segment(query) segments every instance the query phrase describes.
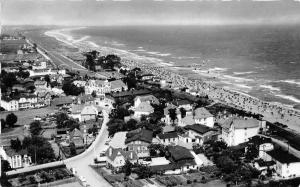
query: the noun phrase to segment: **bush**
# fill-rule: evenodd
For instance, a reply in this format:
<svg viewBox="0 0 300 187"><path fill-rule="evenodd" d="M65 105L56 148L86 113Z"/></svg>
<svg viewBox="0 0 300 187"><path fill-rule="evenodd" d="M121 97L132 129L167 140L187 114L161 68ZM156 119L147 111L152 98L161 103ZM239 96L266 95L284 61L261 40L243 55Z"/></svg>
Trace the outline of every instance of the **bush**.
<svg viewBox="0 0 300 187"><path fill-rule="evenodd" d="M191 180L187 180L187 184L191 184L193 182Z"/></svg>
<svg viewBox="0 0 300 187"><path fill-rule="evenodd" d="M198 182L197 179L193 179L195 180L192 182L197 183Z"/></svg>

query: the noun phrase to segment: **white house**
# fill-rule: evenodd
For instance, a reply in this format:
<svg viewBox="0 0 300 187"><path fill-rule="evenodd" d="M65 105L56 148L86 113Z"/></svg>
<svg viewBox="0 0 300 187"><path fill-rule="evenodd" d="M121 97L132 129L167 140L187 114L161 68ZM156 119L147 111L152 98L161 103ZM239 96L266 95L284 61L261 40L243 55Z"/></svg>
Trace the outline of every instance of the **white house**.
<svg viewBox="0 0 300 187"><path fill-rule="evenodd" d="M78 87L84 87L85 86L87 82L86 81L76 80L72 82L74 83L73 84Z"/></svg>
<svg viewBox="0 0 300 187"><path fill-rule="evenodd" d="M169 145L173 145L173 146L178 144L179 138L178 133L176 132L168 132L170 133L165 133L159 134L157 135L157 139L159 140L161 144L168 146Z"/></svg>
<svg viewBox="0 0 300 187"><path fill-rule="evenodd" d="M135 97L134 102L134 107L138 107L140 104L144 102L150 104L159 104L159 101L155 96L151 95L145 95L143 96L139 96Z"/></svg>
<svg viewBox="0 0 300 187"><path fill-rule="evenodd" d="M195 123L205 125L212 128L214 125L214 116L206 109L202 107L201 108L197 108L194 112L194 115Z"/></svg>
<svg viewBox="0 0 300 187"><path fill-rule="evenodd" d="M14 168L12 169L18 168L27 167L31 165L31 157L30 157L25 149L23 149L19 151L18 152L13 149L10 147L5 147L1 146L0 149L0 157L1 155L3 159L8 161L10 164L11 168Z"/></svg>
<svg viewBox="0 0 300 187"><path fill-rule="evenodd" d="M248 139L258 134L258 133L260 126L260 121L259 121L255 119L246 119L235 117L231 117L227 119L221 124L222 130L222 140L226 142L228 146L235 146L237 145L248 141Z"/></svg>
<svg viewBox="0 0 300 187"><path fill-rule="evenodd" d="M19 109L19 101L17 99L5 98L7 97L2 97L1 100L0 106L4 108L5 110L10 111L18 111Z"/></svg>
<svg viewBox="0 0 300 187"><path fill-rule="evenodd" d="M71 114L69 116L75 119L78 119L80 122L92 120L95 120L97 116L101 113L102 109L102 108L97 106L91 105L72 105L71 109Z"/></svg>
<svg viewBox="0 0 300 187"><path fill-rule="evenodd" d="M41 62L37 62L33 65L32 66L33 71L34 70L41 69L46 69L47 67L47 62L43 61Z"/></svg>
<svg viewBox="0 0 300 187"><path fill-rule="evenodd" d="M30 74L30 77L37 76L42 76L56 74L62 74L62 75L66 74L66 70L65 69L61 69L57 70L53 69L49 68L51 69L45 68L47 69L40 69L32 70L28 70Z"/></svg>
<svg viewBox="0 0 300 187"><path fill-rule="evenodd" d="M19 109L22 109L35 108L38 102L38 97L35 95L24 95L20 96L18 103L19 103Z"/></svg>
<svg viewBox="0 0 300 187"><path fill-rule="evenodd" d="M37 88L41 88L44 89L42 88L46 89L47 87L47 82L43 80L37 80L34 82L34 86Z"/></svg>
<svg viewBox="0 0 300 187"><path fill-rule="evenodd" d="M114 171L118 171L122 168L121 167L125 165L126 161L127 160L128 160L132 163L136 163L138 159L138 158L137 154L133 151L125 151L120 148L117 148L109 147L106 152L105 154L107 158L106 161L106 167L111 169Z"/></svg>
<svg viewBox="0 0 300 187"><path fill-rule="evenodd" d="M148 115L154 112L154 108L147 102L143 102L141 103L136 107L131 109L134 111L134 116L135 118L139 118L143 115Z"/></svg>
<svg viewBox="0 0 300 187"><path fill-rule="evenodd" d="M111 84L111 92L119 92L128 90L128 88L126 84L121 80L115 80L110 82Z"/></svg>
<svg viewBox="0 0 300 187"><path fill-rule="evenodd" d="M104 95L106 94L104 93L109 93L111 90L111 83L106 80L102 81L104 80L89 80L85 86L85 94L93 94L91 93L95 92L97 96Z"/></svg>
<svg viewBox="0 0 300 187"><path fill-rule="evenodd" d="M270 151L266 151L266 153L262 159L265 161L273 161L276 163L274 167L275 170L278 175L284 178L290 178L299 177L300 175L300 159L292 154L291 154L288 152L281 149L274 149Z"/></svg>

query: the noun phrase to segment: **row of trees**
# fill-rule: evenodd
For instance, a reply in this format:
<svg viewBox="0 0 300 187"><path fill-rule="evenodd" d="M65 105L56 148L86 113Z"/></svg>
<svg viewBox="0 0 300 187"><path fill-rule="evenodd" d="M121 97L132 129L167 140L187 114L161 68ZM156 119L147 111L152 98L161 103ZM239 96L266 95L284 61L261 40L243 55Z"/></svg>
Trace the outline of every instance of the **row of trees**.
<svg viewBox="0 0 300 187"><path fill-rule="evenodd" d="M29 137L25 137L22 142L18 138L15 140L11 140L11 148L17 151L19 151L23 149L26 149L31 157L33 162L39 164L47 163L55 160L55 155L50 143L44 138L43 137L32 135L34 136Z"/></svg>
<svg viewBox="0 0 300 187"><path fill-rule="evenodd" d="M96 71L96 67L97 65L102 67L102 69L107 69L114 70L115 67L120 67L121 63L121 58L116 55L112 54L105 56L99 56L99 52L94 50L95 51L87 52L85 53L86 59L84 65L84 66L90 70L95 71Z"/></svg>

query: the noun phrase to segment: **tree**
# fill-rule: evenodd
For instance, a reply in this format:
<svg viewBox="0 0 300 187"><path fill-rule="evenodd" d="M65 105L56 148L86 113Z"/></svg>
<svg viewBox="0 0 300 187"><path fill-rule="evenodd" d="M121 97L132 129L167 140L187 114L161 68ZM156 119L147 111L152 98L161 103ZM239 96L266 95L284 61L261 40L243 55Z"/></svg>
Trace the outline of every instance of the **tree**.
<svg viewBox="0 0 300 187"><path fill-rule="evenodd" d="M11 88L15 83L17 83L16 75L13 73L8 73L4 75L2 79L3 84L7 87Z"/></svg>
<svg viewBox="0 0 300 187"><path fill-rule="evenodd" d="M185 109L181 107L180 110L181 114L181 118L184 118L186 115L186 110Z"/></svg>
<svg viewBox="0 0 300 187"><path fill-rule="evenodd" d="M28 153L31 157L33 162L40 164L47 163L55 160L55 155L51 145L44 137L36 136L32 136L34 137L25 137L22 143L22 148L28 150Z"/></svg>
<svg viewBox="0 0 300 187"><path fill-rule="evenodd" d="M47 85L49 85L51 81L50 78L50 76L49 75L45 75L44 79L47 83Z"/></svg>
<svg viewBox="0 0 300 187"><path fill-rule="evenodd" d="M30 129L31 135L35 136L39 135L42 129L41 124L39 121L35 121L30 124Z"/></svg>
<svg viewBox="0 0 300 187"><path fill-rule="evenodd" d="M177 118L176 108L173 109L172 107L170 110L169 108L169 114L170 118L173 122L174 123Z"/></svg>
<svg viewBox="0 0 300 187"><path fill-rule="evenodd" d="M75 142L71 142L69 146L70 146L70 154L71 156L75 156L77 154L76 151L76 147L74 143Z"/></svg>
<svg viewBox="0 0 300 187"><path fill-rule="evenodd" d="M57 114L56 116L57 128L65 128L65 126L64 122L69 119L67 114L62 112L62 113Z"/></svg>
<svg viewBox="0 0 300 187"><path fill-rule="evenodd" d="M62 89L66 95L70 95L77 96L84 92L84 88L82 87L78 87L75 85L70 81L66 82L65 82L62 87Z"/></svg>
<svg viewBox="0 0 300 187"><path fill-rule="evenodd" d="M166 156L166 147L162 144L150 144L148 147L150 154L150 156L154 156L155 158L155 156L162 157Z"/></svg>
<svg viewBox="0 0 300 187"><path fill-rule="evenodd" d="M234 172L236 168L236 166L233 160L228 156L223 156L219 157L216 161L216 163L217 167L221 168L222 171L229 174L230 173Z"/></svg>
<svg viewBox="0 0 300 187"><path fill-rule="evenodd" d="M153 175L153 174L148 166L138 164L135 170L134 171L138 176L140 179L149 178Z"/></svg>
<svg viewBox="0 0 300 187"><path fill-rule="evenodd" d="M1 130L3 130L6 126L6 121L3 119L1 119Z"/></svg>
<svg viewBox="0 0 300 187"><path fill-rule="evenodd" d="M129 131L134 130L138 128L137 121L135 119L132 119L128 120L126 124L124 126L124 131Z"/></svg>
<svg viewBox="0 0 300 187"><path fill-rule="evenodd" d="M80 129L80 125L79 124L76 120L72 119L66 119L68 120L64 121L64 127L71 129L69 130L71 131L75 129L75 128Z"/></svg>
<svg viewBox="0 0 300 187"><path fill-rule="evenodd" d="M107 124L109 135L109 136L113 136L116 132L122 131L124 128L125 122L123 120L117 119L111 119Z"/></svg>
<svg viewBox="0 0 300 187"><path fill-rule="evenodd" d="M10 144L11 142L11 148L15 150L16 151L18 151L22 149L22 144L20 140L19 139L18 137L17 139L13 140L15 139L11 139Z"/></svg>
<svg viewBox="0 0 300 187"><path fill-rule="evenodd" d="M130 176L130 175L132 172L133 164L128 160L126 160L125 165L121 168L121 172L125 173L125 176Z"/></svg>
<svg viewBox="0 0 300 187"><path fill-rule="evenodd" d="M13 113L11 113L7 115L6 118L6 123L9 127L13 128L11 127L14 127L15 124L18 120L17 116Z"/></svg>
<svg viewBox="0 0 300 187"><path fill-rule="evenodd" d="M119 119L125 120L124 119L125 116L129 116L130 114L129 110L125 108L121 107L117 107L116 109L112 110L112 112L110 114L110 118Z"/></svg>
<svg viewBox="0 0 300 187"><path fill-rule="evenodd" d="M1 173L4 173L11 170L11 167L8 161L6 160L1 159Z"/></svg>

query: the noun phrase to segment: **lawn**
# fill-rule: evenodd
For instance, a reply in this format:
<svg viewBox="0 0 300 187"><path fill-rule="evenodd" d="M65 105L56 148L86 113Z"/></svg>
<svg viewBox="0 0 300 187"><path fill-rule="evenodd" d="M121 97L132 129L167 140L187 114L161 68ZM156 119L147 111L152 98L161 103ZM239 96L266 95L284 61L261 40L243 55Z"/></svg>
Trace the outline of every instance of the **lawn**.
<svg viewBox="0 0 300 187"><path fill-rule="evenodd" d="M36 116L45 116L48 114L54 113L55 111L56 110L52 107L44 107L46 108L32 109L25 110L19 111L15 111L11 112L7 111L3 112L0 113L0 119L5 119L8 114L13 113L18 117L18 120L17 125L21 125L21 126L30 124Z"/></svg>

